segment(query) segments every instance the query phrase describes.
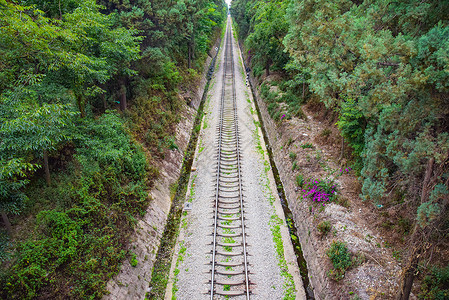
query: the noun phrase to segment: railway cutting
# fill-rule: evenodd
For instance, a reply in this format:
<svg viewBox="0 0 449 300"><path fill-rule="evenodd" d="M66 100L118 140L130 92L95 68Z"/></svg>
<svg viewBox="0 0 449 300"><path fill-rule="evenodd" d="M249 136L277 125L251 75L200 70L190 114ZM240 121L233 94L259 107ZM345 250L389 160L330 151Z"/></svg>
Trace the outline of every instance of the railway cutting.
<svg viewBox="0 0 449 300"><path fill-rule="evenodd" d="M228 23L223 41L204 107L204 117L197 147L188 189L185 208L181 222L181 227L171 269L171 273L165 299L234 299L238 300L259 299L303 299L302 283L276 188L255 112L250 91L246 85L238 47L234 39L230 19Z"/></svg>

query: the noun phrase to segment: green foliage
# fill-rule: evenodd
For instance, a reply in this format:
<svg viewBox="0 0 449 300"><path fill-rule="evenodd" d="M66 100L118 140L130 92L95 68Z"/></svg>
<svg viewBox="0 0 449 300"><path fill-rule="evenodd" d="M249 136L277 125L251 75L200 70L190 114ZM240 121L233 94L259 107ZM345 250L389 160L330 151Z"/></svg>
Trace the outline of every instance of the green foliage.
<svg viewBox="0 0 449 300"><path fill-rule="evenodd" d="M298 168L297 161L294 161L292 165L292 171L296 170Z"/></svg>
<svg viewBox="0 0 449 300"><path fill-rule="evenodd" d="M133 267L136 267L138 263L137 257L135 253L131 253L130 261L130 265Z"/></svg>
<svg viewBox="0 0 449 300"><path fill-rule="evenodd" d="M298 174L300 175L297 175L295 179L296 181L297 186L301 188L302 188L305 182L305 180L302 174Z"/></svg>
<svg viewBox="0 0 449 300"><path fill-rule="evenodd" d="M344 0L335 2L333 6L328 6L323 2L305 0L291 3L287 10L290 26L284 42L291 55L291 65L294 69L307 71L306 79L312 92L319 96L326 106L340 111L338 125L342 134L353 148L356 159L356 166L361 172L363 183L362 192L365 198L380 201L393 184L389 182L389 178L406 178L402 185L414 186L419 182L425 163L431 156L442 157L448 147L447 138L447 128L443 127L436 131L429 129L438 123L438 116L448 108L439 100L442 96L432 91L447 92L447 81L442 71L443 55L447 50L447 18L435 9L445 11L438 3L424 4L412 0L399 3L391 1L363 1L360 5ZM409 18L396 18L398 9ZM384 30L377 30L381 25Z"/></svg>
<svg viewBox="0 0 449 300"><path fill-rule="evenodd" d="M2 280L1 285L3 289L2 296L6 298L30 299L40 294L43 289L55 293L68 283L73 289L65 289L66 296L75 298L100 297L104 294L106 281L119 270L120 262L125 258L126 240L134 217L143 214L148 203L147 192L147 162L141 147L133 142L122 121L116 114L109 112L96 120L88 119L79 119L74 129L75 156L66 173L59 176L57 181L64 182L64 186L41 186L35 183L28 189L28 205L36 207L42 206L48 207L36 215L34 234L22 243L18 244L15 262Z"/></svg>
<svg viewBox="0 0 449 300"><path fill-rule="evenodd" d="M250 49L253 64L264 68L268 76L271 67L278 69L282 69L288 60L288 56L284 52L283 38L288 31L288 25L285 19L285 11L288 1L248 1L253 6L249 9L253 16L251 19L251 30L245 42L248 49Z"/></svg>
<svg viewBox="0 0 449 300"><path fill-rule="evenodd" d="M68 98L76 101L82 116L86 113L86 105L88 100L104 91L100 86L113 77L120 74L129 75L136 74L130 68L131 62L139 58L139 44L140 38L135 36L137 32L133 30L129 30L114 24L114 16L101 13L99 6L90 0L84 0L72 5L74 9L68 9L60 21L45 17L44 13L35 7L25 7L11 3L3 3L4 8L0 11L2 22L0 37L2 44L0 53L7 63L0 72L1 80L0 93L7 89L15 93L22 90L12 87L19 86L30 91L39 91L41 99L49 97L48 93L50 89L63 91L52 96ZM45 6L47 3L39 2L35 4Z"/></svg>
<svg viewBox="0 0 449 300"><path fill-rule="evenodd" d="M438 204L436 203L429 202L425 202L418 207L417 214L417 220L421 227L424 227L434 221L440 213L440 208Z"/></svg>
<svg viewBox="0 0 449 300"><path fill-rule="evenodd" d="M421 293L418 295L419 299L424 299L441 300L449 298L449 266L447 266L442 268L434 267L429 274L425 276L422 282L421 289Z"/></svg>
<svg viewBox="0 0 449 300"><path fill-rule="evenodd" d="M342 101L341 110L337 124L342 136L343 136L352 148L358 160L355 167L360 170L361 168L360 156L365 146L365 142L364 138L366 125L366 121L361 109L357 104L355 100L351 98L346 98L345 101Z"/></svg>
<svg viewBox="0 0 449 300"><path fill-rule="evenodd" d="M310 143L304 143L306 144L302 144L301 147L301 148L306 149L312 149L315 147Z"/></svg>
<svg viewBox="0 0 449 300"><path fill-rule="evenodd" d="M30 151L40 152L44 150L53 150L61 142L69 138L63 130L71 118L76 113L70 112L70 106L66 105L52 104L35 104L12 101L8 99L3 99L0 111L0 115L6 117L0 119L2 123L0 127L0 137L3 141L0 147L0 151L10 153L16 155L25 155Z"/></svg>
<svg viewBox="0 0 449 300"><path fill-rule="evenodd" d="M289 152L289 158L293 161L297 158L297 154L294 152Z"/></svg>
<svg viewBox="0 0 449 300"><path fill-rule="evenodd" d="M327 255L330 259L334 268L328 271L328 276L337 281L343 278L347 269L351 266L352 262L351 255L345 243L340 241L333 241L330 247L326 252Z"/></svg>
<svg viewBox="0 0 449 300"><path fill-rule="evenodd" d="M18 214L21 210L23 202L27 200L27 196L23 193L23 189L29 181L25 177L36 170L36 166L30 163L26 163L23 159L10 159L8 160L0 160L0 211L12 214Z"/></svg>

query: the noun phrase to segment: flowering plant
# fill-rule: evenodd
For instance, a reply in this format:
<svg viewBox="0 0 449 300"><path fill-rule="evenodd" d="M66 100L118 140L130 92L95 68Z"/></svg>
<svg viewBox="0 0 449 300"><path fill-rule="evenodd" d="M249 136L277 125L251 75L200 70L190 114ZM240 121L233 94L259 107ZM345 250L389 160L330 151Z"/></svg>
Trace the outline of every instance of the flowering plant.
<svg viewBox="0 0 449 300"><path fill-rule="evenodd" d="M350 171L350 167L345 169L336 170L337 174L334 179L331 178L326 178L323 180L310 179L304 182L302 191L303 195L302 195L304 199L309 199L315 202L322 204L323 206L328 202L334 200L337 194L338 186L335 179L339 177L345 173Z"/></svg>

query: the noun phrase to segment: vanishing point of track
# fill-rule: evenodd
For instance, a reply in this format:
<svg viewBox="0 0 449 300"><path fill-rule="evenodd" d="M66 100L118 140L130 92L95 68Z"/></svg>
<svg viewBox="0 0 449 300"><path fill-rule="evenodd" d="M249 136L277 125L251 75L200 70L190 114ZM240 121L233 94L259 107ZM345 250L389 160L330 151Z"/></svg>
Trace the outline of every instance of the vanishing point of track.
<svg viewBox="0 0 449 300"><path fill-rule="evenodd" d="M232 37L230 27L228 25L225 43L225 52L223 66L223 76L220 106L219 124L217 129L218 133L216 181L215 191L213 235L210 288L210 300L217 296L246 296L246 300L250 298L250 284L248 276L247 248L245 228L244 205L242 183L240 146L236 97Z"/></svg>

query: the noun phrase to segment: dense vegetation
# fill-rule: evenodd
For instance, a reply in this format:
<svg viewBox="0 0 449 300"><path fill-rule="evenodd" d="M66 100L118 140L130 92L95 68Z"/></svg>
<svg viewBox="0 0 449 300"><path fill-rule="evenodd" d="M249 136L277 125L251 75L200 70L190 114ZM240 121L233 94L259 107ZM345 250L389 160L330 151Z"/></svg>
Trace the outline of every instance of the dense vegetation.
<svg viewBox="0 0 449 300"><path fill-rule="evenodd" d="M362 198L374 204L395 223L400 221L413 224L407 238L409 251L405 265L399 297L406 298L418 268L425 273L427 257L440 245L448 242L449 170L449 3L445 1L407 0L403 1L357 0L303 0L299 1L279 0L234 0L230 11L237 24L240 38L244 41L245 53L255 76L262 80L274 70L283 78L277 84L282 96L272 95L268 84L263 82L262 93L268 102L268 110L276 120L283 114L301 116L300 105L309 102L322 103L323 108L338 115L337 123L344 140L352 147L354 167L359 173L362 184Z"/></svg>
<svg viewBox="0 0 449 300"><path fill-rule="evenodd" d="M149 202L148 191L158 174L155 164L166 152L177 148L174 137L175 124L180 120L184 99L178 94L195 86L212 43L219 35L225 16L225 4L220 0L139 1L135 2L121 1L64 0L60 1L22 0L12 1L0 0L0 208L5 230L0 232L0 258L3 263L0 273L0 298L5 299L71 299L100 298L105 292L105 284L119 269L123 259L132 255L127 248L129 236L137 218L144 213Z"/></svg>

